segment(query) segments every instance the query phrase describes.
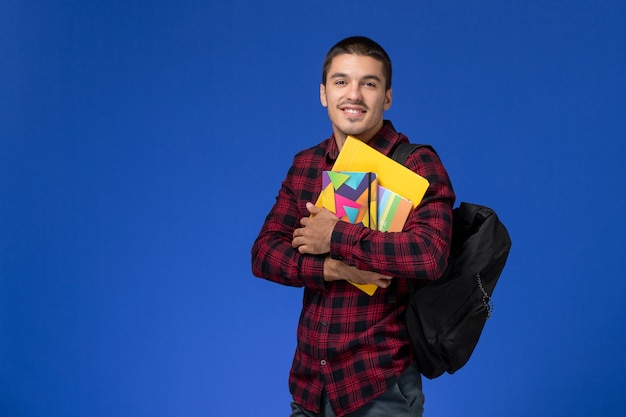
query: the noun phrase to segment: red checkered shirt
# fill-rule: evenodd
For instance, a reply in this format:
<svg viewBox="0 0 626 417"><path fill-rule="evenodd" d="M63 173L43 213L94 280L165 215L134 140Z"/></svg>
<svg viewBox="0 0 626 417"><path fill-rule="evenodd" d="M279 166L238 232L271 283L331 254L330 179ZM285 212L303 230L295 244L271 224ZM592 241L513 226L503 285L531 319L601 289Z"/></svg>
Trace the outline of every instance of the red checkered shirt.
<svg viewBox="0 0 626 417"><path fill-rule="evenodd" d="M303 306L297 330L297 345L289 382L294 401L312 412L319 412L321 394L324 389L335 412L339 417L354 411L386 391L414 360L404 321L404 313L408 298L408 279L429 280L438 278L446 266L451 235L452 208L455 196L446 171L437 155L427 148L420 148L409 157L405 165L427 179L431 183L419 207L412 211L402 232L382 232L346 222L338 222L332 234L330 256L360 269L376 271L394 277L392 285L385 289L379 288L371 297L346 281L325 282L323 278L324 255L301 254L291 246L293 230L300 227L300 218L309 215L305 203L315 202L321 190L322 170L331 170L339 151L333 136L319 144L297 154L272 207L252 248L252 270L255 275L287 286L304 287ZM406 136L396 132L390 121L386 121L383 128L368 144L388 156L400 142L409 142Z"/></svg>

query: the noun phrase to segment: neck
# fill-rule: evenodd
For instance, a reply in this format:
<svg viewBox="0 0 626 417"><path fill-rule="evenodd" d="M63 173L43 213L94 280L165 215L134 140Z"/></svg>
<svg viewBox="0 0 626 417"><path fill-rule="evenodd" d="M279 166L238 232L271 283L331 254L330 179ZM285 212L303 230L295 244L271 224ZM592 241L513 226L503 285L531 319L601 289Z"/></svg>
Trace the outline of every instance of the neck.
<svg viewBox="0 0 626 417"><path fill-rule="evenodd" d="M334 135L335 141L339 150L341 151L342 148L346 141L347 137L347 135L338 135L335 133Z"/></svg>
<svg viewBox="0 0 626 417"><path fill-rule="evenodd" d="M356 135L347 135L348 134L338 132L334 132L334 137L339 150L341 150L346 141L347 136L350 136L363 142L367 143L380 131L376 129L376 133L372 134L368 132L364 132L360 134Z"/></svg>
<svg viewBox="0 0 626 417"><path fill-rule="evenodd" d="M380 122L374 127L366 131L356 134L349 135L365 143L367 143L376 135L381 131L384 126L384 120L380 120ZM348 135L340 130L334 126L333 129L334 137L339 150L341 150L345 142Z"/></svg>

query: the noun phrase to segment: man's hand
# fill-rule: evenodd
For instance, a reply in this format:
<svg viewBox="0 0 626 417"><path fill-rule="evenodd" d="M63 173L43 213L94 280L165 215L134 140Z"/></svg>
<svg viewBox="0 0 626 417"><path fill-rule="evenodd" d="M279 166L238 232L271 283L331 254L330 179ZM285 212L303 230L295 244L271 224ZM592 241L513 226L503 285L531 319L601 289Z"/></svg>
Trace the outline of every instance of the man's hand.
<svg viewBox="0 0 626 417"><path fill-rule="evenodd" d="M393 277L370 271L366 271L360 270L353 266L349 266L341 261L326 257L324 264L324 280L326 281L347 280L359 284L373 284L381 288L386 288L391 284Z"/></svg>
<svg viewBox="0 0 626 417"><path fill-rule="evenodd" d="M330 250L330 242L332 233L335 225L339 220L334 213L324 208L320 208L309 202L305 205L311 216L302 218L301 223L302 227L295 230L293 234L292 247L297 249L301 254L311 254L315 255L328 253Z"/></svg>

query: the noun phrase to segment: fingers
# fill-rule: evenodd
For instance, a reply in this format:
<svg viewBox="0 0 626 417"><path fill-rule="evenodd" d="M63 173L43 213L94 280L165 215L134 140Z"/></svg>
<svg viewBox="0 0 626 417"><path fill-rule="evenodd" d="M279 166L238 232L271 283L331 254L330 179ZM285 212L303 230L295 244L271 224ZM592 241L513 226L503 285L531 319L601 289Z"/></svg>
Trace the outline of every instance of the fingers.
<svg viewBox="0 0 626 417"><path fill-rule="evenodd" d="M376 284L378 287L382 288L386 288L390 286L392 281L392 278L388 277L382 277L384 278L380 278Z"/></svg>
<svg viewBox="0 0 626 417"><path fill-rule="evenodd" d="M293 234L291 246L295 249L296 249L301 253L305 253L305 249L304 247L306 244L305 234L303 230L304 229L296 229Z"/></svg>
<svg viewBox="0 0 626 417"><path fill-rule="evenodd" d="M310 254L317 255L327 253L330 251L330 238L320 237L306 228L294 229L291 246L295 249L297 249L300 254Z"/></svg>
<svg viewBox="0 0 626 417"><path fill-rule="evenodd" d="M393 277L370 271L360 270L353 266L352 265L349 269L350 274L346 274L344 279L355 282L361 284L373 284L381 288L386 288L390 286L392 282Z"/></svg>

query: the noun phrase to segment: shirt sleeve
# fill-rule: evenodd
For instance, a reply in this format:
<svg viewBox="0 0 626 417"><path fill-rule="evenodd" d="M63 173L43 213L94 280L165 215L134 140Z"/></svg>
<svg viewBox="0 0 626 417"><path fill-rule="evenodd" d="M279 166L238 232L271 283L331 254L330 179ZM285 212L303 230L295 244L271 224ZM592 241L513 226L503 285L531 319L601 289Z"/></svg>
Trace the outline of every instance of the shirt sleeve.
<svg viewBox="0 0 626 417"><path fill-rule="evenodd" d="M455 197L448 175L438 156L429 148L419 148L411 154L407 161L406 166L428 180L430 185L418 207L410 213L402 232L382 232L345 222L338 222L333 231L331 239L330 255L362 270L369 270L396 277L432 280L440 277L446 267L449 254L452 228L452 209Z"/></svg>
<svg viewBox="0 0 626 417"><path fill-rule="evenodd" d="M304 189L311 189L314 177L307 178L298 167L303 164L297 162L298 158L296 157L280 189L275 203L267 216L259 234L253 245L251 252L252 258L252 271L254 275L285 285L299 287L304 286L323 289L326 284L323 277L323 270L324 260L327 255L302 255L295 249L291 245L294 230L300 226L300 220L302 216L301 209L305 210L304 203L299 206L298 193Z"/></svg>

